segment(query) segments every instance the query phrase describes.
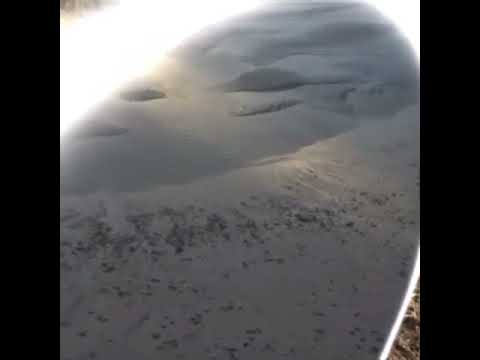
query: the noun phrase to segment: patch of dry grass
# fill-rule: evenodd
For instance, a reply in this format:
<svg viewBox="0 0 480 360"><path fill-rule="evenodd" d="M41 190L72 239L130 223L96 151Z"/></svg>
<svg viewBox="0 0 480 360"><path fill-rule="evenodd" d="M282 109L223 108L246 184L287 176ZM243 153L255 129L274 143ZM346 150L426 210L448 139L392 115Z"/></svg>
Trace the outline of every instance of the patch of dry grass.
<svg viewBox="0 0 480 360"><path fill-rule="evenodd" d="M408 309L399 334L395 344L390 355L389 360L420 360L420 281Z"/></svg>

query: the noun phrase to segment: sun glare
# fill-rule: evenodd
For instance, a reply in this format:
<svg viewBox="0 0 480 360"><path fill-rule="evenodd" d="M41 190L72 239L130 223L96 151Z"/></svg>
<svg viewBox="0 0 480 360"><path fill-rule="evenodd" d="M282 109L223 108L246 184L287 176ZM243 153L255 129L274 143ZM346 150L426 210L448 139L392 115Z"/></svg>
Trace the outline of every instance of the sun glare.
<svg viewBox="0 0 480 360"><path fill-rule="evenodd" d="M368 0L369 3L380 11L385 16L391 20L399 29L409 41L419 61L420 57L420 0Z"/></svg>
<svg viewBox="0 0 480 360"><path fill-rule="evenodd" d="M96 105L123 84L135 77L144 74L158 64L164 54L204 27L253 9L260 4L263 0L245 0L232 2L221 0L197 1L178 0L173 1L123 0L119 4L85 16L78 20L61 23L60 54L60 130L61 136L77 121Z"/></svg>
<svg viewBox="0 0 480 360"><path fill-rule="evenodd" d="M181 0L172 1L124 0L115 5L83 17L76 21L61 22L60 57L60 136L93 107L129 80L145 73L158 64L164 54L204 27L253 9L267 1L263 0L248 0L236 1L214 0L197 1ZM419 58L419 16L418 1L378 0L369 0L370 3L395 22L410 40Z"/></svg>

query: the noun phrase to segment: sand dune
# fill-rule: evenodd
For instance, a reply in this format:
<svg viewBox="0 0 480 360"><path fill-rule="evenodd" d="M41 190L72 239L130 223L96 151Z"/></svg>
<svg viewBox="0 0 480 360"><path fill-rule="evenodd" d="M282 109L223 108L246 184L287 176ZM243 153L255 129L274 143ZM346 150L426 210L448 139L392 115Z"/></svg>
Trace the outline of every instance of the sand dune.
<svg viewBox="0 0 480 360"><path fill-rule="evenodd" d="M302 2L294 5L284 4L210 28L168 56L168 61L127 90L126 97L113 96L91 113L62 145L60 164L60 354L64 359L250 359L254 360L377 359L386 341L409 280L418 247L420 166L418 71L402 41L375 13L362 5L344 4L315 5Z"/></svg>

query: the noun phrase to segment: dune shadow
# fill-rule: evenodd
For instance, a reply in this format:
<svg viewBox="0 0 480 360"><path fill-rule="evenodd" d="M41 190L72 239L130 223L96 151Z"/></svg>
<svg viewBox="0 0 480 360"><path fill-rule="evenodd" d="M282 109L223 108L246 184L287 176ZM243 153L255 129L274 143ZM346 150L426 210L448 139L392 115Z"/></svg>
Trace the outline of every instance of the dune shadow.
<svg viewBox="0 0 480 360"><path fill-rule="evenodd" d="M187 183L206 176L212 176L248 166L262 158L287 154L321 139L334 136L353 127L354 123L351 119L331 116L321 119L320 114L316 114L307 109L302 109L299 101L287 101L257 105L234 114L219 111L218 118L220 122L207 123L202 130L202 134L211 134L207 137L182 129L176 129L159 123L154 115L146 113L139 109L133 109L128 115L131 126L125 136L96 137L75 137L65 144L61 152L60 172L61 176L60 188L62 193L74 193L78 194L99 191L142 191L162 185ZM88 123L95 122L96 116L103 121L109 120L109 111L107 107L92 114ZM239 116L245 116L253 121L239 123L234 119ZM214 137L217 132L224 134L222 138ZM175 121L175 117L170 117L165 122ZM190 116L206 116L199 113ZM221 122L222 117L229 120ZM128 119L124 118L123 127ZM261 115L261 120L254 115ZM77 131L82 132L81 126Z"/></svg>

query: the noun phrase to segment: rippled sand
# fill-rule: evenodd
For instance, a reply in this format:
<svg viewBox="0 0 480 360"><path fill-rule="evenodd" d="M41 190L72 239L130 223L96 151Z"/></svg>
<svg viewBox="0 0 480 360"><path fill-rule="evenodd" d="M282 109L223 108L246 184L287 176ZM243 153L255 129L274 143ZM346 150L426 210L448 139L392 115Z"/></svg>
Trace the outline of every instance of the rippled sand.
<svg viewBox="0 0 480 360"><path fill-rule="evenodd" d="M87 118L83 126L73 130L61 148L60 288L61 358L142 359L353 359L377 359L396 315L410 275L418 245L419 217L419 116L418 71L400 35L364 5L332 4L326 5L285 5L220 25L202 33L170 54L155 72L135 82L128 92L155 89L166 96L159 98L113 96Z"/></svg>

